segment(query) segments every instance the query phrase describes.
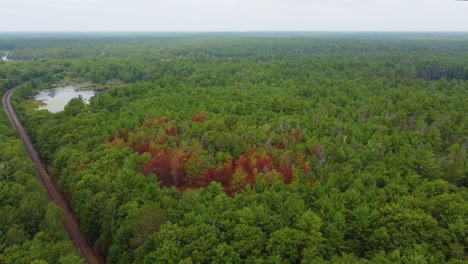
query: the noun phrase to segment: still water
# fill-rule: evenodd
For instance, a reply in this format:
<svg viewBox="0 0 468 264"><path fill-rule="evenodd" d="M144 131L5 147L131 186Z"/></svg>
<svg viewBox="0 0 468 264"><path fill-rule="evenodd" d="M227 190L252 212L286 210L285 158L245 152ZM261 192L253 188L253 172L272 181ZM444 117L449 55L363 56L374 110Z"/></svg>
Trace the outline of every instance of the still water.
<svg viewBox="0 0 468 264"><path fill-rule="evenodd" d="M92 96L97 92L94 91L84 90L85 86L75 85L67 85L65 86L56 88L42 91L35 95L36 100L42 101L47 104L45 106L41 106L38 110L45 109L53 113L56 113L62 111L67 103L72 99L81 96L86 104Z"/></svg>

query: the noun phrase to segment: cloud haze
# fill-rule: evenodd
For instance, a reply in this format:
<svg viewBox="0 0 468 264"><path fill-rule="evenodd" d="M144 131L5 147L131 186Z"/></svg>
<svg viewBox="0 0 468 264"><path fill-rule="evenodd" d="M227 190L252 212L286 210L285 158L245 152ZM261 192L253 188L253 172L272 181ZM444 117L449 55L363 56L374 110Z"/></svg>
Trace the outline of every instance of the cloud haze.
<svg viewBox="0 0 468 264"><path fill-rule="evenodd" d="M468 31L468 2L449 0L285 0L192 0L81 0L0 0L0 31L271 31L285 31L289 30L310 31L336 31L359 30L382 31Z"/></svg>

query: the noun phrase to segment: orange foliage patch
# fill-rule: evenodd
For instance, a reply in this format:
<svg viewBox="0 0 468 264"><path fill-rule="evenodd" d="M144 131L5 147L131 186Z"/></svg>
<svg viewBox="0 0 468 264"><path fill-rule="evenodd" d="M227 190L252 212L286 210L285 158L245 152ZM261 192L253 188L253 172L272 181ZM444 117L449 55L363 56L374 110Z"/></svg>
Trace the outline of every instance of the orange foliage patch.
<svg viewBox="0 0 468 264"><path fill-rule="evenodd" d="M153 158L143 167L143 173L146 175L152 173L156 174L162 185L167 187L172 186L180 187L184 184L185 180L187 174L185 170L185 164L190 156L190 153L186 151L182 148L172 149L167 151L163 151L159 149L154 148L151 153Z"/></svg>
<svg viewBox="0 0 468 264"><path fill-rule="evenodd" d="M198 113L192 116L191 119L193 122L204 123L206 120L206 113L202 112L201 112L199 113Z"/></svg>
<svg viewBox="0 0 468 264"><path fill-rule="evenodd" d="M113 135L109 140L109 142L111 142L117 139L121 139L122 141L126 142L128 138L129 133L121 130L120 130L116 133L118 134Z"/></svg>
<svg viewBox="0 0 468 264"><path fill-rule="evenodd" d="M275 169L280 175L280 178L286 183L292 182L293 172L292 167L282 163L275 164L272 152L263 153L257 148L253 148L234 160L225 163L209 169L197 177L189 177L186 168L186 164L193 154L181 147L178 148L165 151L153 148L147 148L147 152L152 155L152 159L145 164L143 168L143 172L146 176L152 173L156 174L163 187L175 186L181 189L194 189L208 186L211 181L215 181L220 183L228 194L233 194L240 191L248 184L254 186L257 177L259 173L267 174ZM146 146L146 144L138 144L132 147L139 153L145 148L137 149L140 146ZM242 171L242 177L235 177L236 173L238 174Z"/></svg>
<svg viewBox="0 0 468 264"><path fill-rule="evenodd" d="M273 154L270 152L266 153L262 153L258 148L254 147L233 161L225 164L219 169L210 169L206 174L207 182L216 181L222 184L225 190L229 195L237 191L232 189L231 183L236 170L241 169L246 174L245 181L242 185L243 188L248 184L254 186L257 177L259 173L267 174L269 172L275 170L282 175L281 179L287 183L292 182L293 172L292 168L287 166L284 164L275 164Z"/></svg>
<svg viewBox="0 0 468 264"><path fill-rule="evenodd" d="M181 190L194 189L205 187L212 181L220 182L227 194L232 195L241 191L248 183L253 187L259 174L264 174L267 178L274 175L288 184L292 181L294 168L302 169L306 173L310 173L310 168L305 160L287 151L290 143L301 139L301 130L297 129L291 134L286 134L276 143L276 147L267 150L259 147L252 147L240 156L222 164L218 164L210 168L212 157L202 153L191 146L187 147L184 142L168 146L168 141L177 142L178 133L175 123L170 121L169 115L157 118L152 118L144 123L144 130L146 127L146 138L136 143L131 144L128 142L129 134L124 132L120 132L110 139L110 145L120 146L124 144L140 154L147 153L151 155L151 159L143 166L142 171L143 175L155 174L162 185L167 187L174 186ZM306 150L320 158L324 158L322 145L312 146ZM206 118L206 113L197 113L191 119L195 122L204 122ZM143 133L135 129L132 133ZM160 132L154 133L155 129Z"/></svg>
<svg viewBox="0 0 468 264"><path fill-rule="evenodd" d="M161 125L168 123L170 120L170 116L168 115L164 115L166 116L162 116L158 118L157 117L157 122L160 126Z"/></svg>
<svg viewBox="0 0 468 264"><path fill-rule="evenodd" d="M132 146L133 150L139 153L140 154L142 154L148 151L149 147L149 145L150 141L147 139L143 141L137 143Z"/></svg>
<svg viewBox="0 0 468 264"><path fill-rule="evenodd" d="M297 142L299 142L301 139L301 129L299 128L297 128L294 134L294 137Z"/></svg>
<svg viewBox="0 0 468 264"><path fill-rule="evenodd" d="M177 136L177 130L174 123L173 125L172 123L172 125L165 129L165 133L169 136Z"/></svg>

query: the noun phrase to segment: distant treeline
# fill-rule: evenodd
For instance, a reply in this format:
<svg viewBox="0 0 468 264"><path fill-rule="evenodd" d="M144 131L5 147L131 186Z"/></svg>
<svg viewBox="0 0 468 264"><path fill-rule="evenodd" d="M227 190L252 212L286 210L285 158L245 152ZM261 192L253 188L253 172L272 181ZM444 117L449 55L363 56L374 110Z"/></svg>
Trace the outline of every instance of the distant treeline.
<svg viewBox="0 0 468 264"><path fill-rule="evenodd" d="M357 75L367 78L379 77L398 78L421 78L426 80L453 79L468 79L467 51L468 43L468 36L462 34L442 35L368 34L364 39L354 35L339 34L317 35L312 34L299 38L292 38L278 33L278 37L265 36L252 34L247 38L242 38L234 34L221 38L208 34L189 38L182 35L169 34L158 37L141 33L141 35L129 35L114 36L88 35L81 37L72 34L53 38L38 37L34 38L21 37L8 39L0 39L0 50L11 50L10 58L17 60L62 59L84 59L73 63L72 74L100 83L115 78L130 82L152 79L144 72L157 72L167 67L184 67L190 70L190 62L204 62L227 59L241 60L251 64L264 63L271 65L289 63L288 68L302 73L305 67L309 73L326 71L334 77L344 77L353 78Z"/></svg>

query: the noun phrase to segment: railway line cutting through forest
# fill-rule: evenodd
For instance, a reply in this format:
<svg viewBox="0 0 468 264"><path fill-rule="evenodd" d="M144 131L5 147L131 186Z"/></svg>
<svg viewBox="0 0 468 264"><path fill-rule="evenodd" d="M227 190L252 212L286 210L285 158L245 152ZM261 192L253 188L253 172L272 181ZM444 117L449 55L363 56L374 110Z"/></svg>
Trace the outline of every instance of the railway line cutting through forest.
<svg viewBox="0 0 468 264"><path fill-rule="evenodd" d="M23 127L17 117L11 104L10 99L15 90L22 86L21 85L9 90L3 95L2 100L3 107L14 129L16 129L24 145L29 158L34 162L37 168L37 174L40 181L46 190L49 200L54 202L63 210L64 216L64 227L69 237L74 243L79 250L86 263L93 264L105 263L105 258L100 254L95 251L85 237L80 231L78 222L73 211L70 206L67 200L53 181L51 177L48 173L39 157Z"/></svg>

